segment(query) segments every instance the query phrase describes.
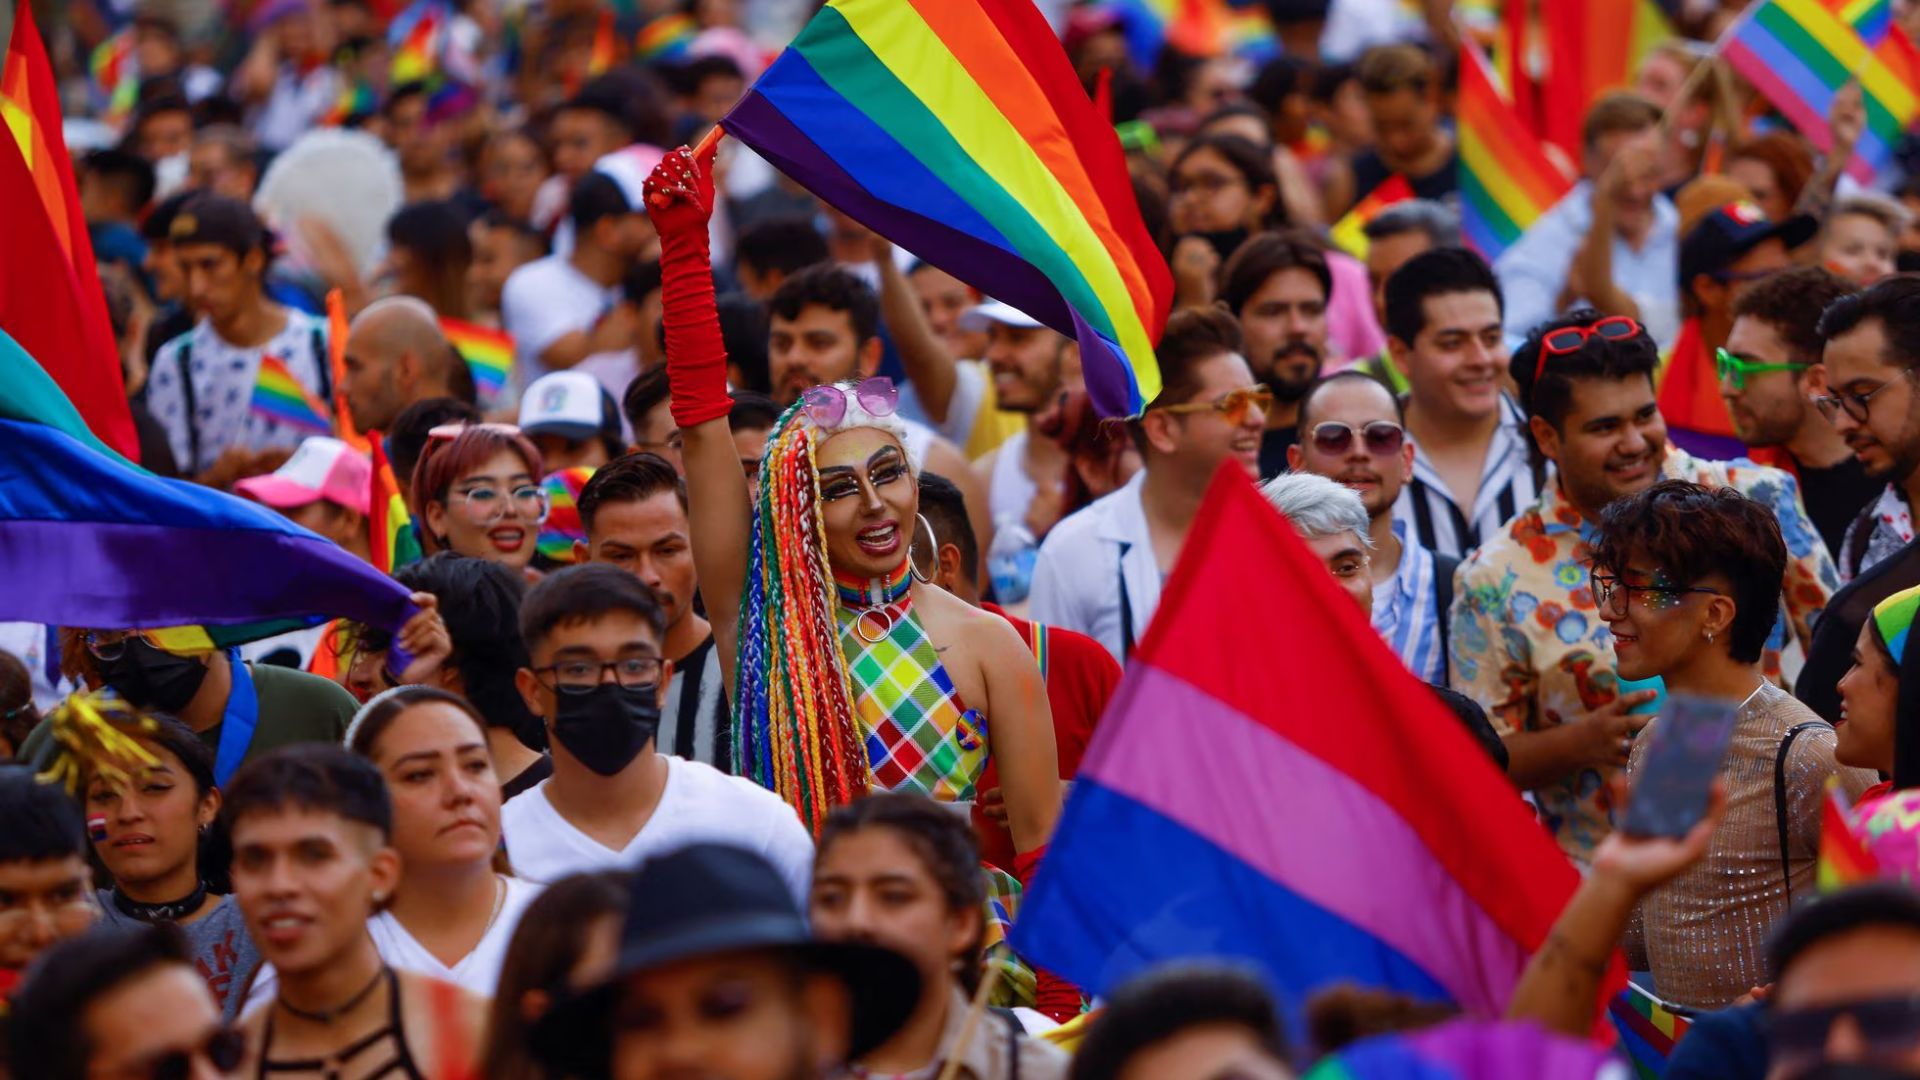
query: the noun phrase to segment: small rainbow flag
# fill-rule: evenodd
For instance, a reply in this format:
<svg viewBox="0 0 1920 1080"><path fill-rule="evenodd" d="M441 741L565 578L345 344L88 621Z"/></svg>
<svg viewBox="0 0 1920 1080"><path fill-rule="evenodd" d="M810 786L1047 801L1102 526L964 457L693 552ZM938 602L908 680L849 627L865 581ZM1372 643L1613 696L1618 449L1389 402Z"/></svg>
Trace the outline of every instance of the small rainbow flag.
<svg viewBox="0 0 1920 1080"><path fill-rule="evenodd" d="M388 575L421 557L421 548L397 480L384 451L384 439L378 431L368 433L372 462L369 505L371 563Z"/></svg>
<svg viewBox="0 0 1920 1080"><path fill-rule="evenodd" d="M89 58L89 74L106 102L106 116L110 122L116 122L130 115L137 100L139 80L134 70L132 36L130 31L122 30L95 47Z"/></svg>
<svg viewBox="0 0 1920 1080"><path fill-rule="evenodd" d="M684 14L671 14L659 17L649 22L638 31L635 41L635 55L641 61L682 61L700 28L692 16Z"/></svg>
<svg viewBox="0 0 1920 1080"><path fill-rule="evenodd" d="M1413 192L1409 183L1403 175L1395 173L1379 185L1330 228L1329 239L1337 246L1357 259L1365 259L1370 244L1363 229L1388 206L1413 198Z"/></svg>
<svg viewBox="0 0 1920 1080"><path fill-rule="evenodd" d="M498 404L504 392L514 356L514 338L505 331L493 329L456 319L443 317L440 321L443 333L468 366L475 382L481 408L484 412Z"/></svg>
<svg viewBox="0 0 1920 1080"><path fill-rule="evenodd" d="M1527 228L1571 189L1573 183L1553 162L1517 118L1481 51L1470 43L1462 43L1457 106L1460 162L1459 181L1463 230L1469 243L1491 262L1515 242Z"/></svg>
<svg viewBox="0 0 1920 1080"><path fill-rule="evenodd" d="M1666 1064L1676 1044L1691 1026L1691 1020L1630 981L1608 1004L1609 1016L1634 1067L1636 1076L1644 1080L1657 1080L1664 1073Z"/></svg>
<svg viewBox="0 0 1920 1080"><path fill-rule="evenodd" d="M390 72L390 84L394 86L427 80L438 72L443 30L450 21L450 14L443 0L418 0L395 18L389 29L389 44L393 51Z"/></svg>
<svg viewBox="0 0 1920 1080"><path fill-rule="evenodd" d="M550 473L542 482L549 499L549 514L538 535L536 550L539 555L557 565L571 565L574 561L574 541L586 542L586 536L577 506L578 495L595 470L589 466L575 466Z"/></svg>
<svg viewBox="0 0 1920 1080"><path fill-rule="evenodd" d="M1118 0L1113 6L1121 16L1130 54L1143 71L1153 69L1163 47L1171 47L1185 55L1203 57L1233 55L1260 62L1279 54L1278 38L1268 13L1259 3L1247 3L1242 0Z"/></svg>
<svg viewBox="0 0 1920 1080"><path fill-rule="evenodd" d="M1847 170L1863 182L1890 160L1895 147L1920 108L1912 77L1920 69L1911 40L1897 27L1888 26L1877 48L1822 0L1764 0L1749 7L1725 36L1721 51L1735 71L1759 89L1785 116L1823 151L1831 146L1826 119L1834 93L1856 76L1864 96L1867 121ZM1862 10L1860 14L1873 29L1872 11Z"/></svg>
<svg viewBox="0 0 1920 1080"><path fill-rule="evenodd" d="M1834 776L1829 778L1823 807L1821 835L1816 868L1817 889L1823 893L1838 891L1852 885L1872 880L1879 876L1878 861L1850 826L1849 817L1850 807Z"/></svg>
<svg viewBox="0 0 1920 1080"><path fill-rule="evenodd" d="M282 424L320 433L330 433L333 427L326 408L317 397L295 378L282 360L269 355L262 355L251 401L253 413Z"/></svg>
<svg viewBox="0 0 1920 1080"><path fill-rule="evenodd" d="M378 103L373 87L363 80L355 78L343 81L341 91L332 107L317 122L322 126L339 127L369 116L377 109Z"/></svg>
<svg viewBox="0 0 1920 1080"><path fill-rule="evenodd" d="M587 64L587 73L589 77L603 74L614 66L616 59L615 17L613 11L604 9L599 12Z"/></svg>

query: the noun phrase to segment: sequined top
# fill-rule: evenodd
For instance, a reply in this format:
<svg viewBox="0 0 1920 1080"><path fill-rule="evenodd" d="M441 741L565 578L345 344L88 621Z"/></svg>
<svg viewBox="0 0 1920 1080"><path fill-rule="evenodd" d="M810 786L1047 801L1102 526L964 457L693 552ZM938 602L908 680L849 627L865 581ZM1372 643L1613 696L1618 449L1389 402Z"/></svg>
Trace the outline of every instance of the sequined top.
<svg viewBox="0 0 1920 1080"><path fill-rule="evenodd" d="M1557 483L1550 483L1537 504L1518 514L1460 565L1450 617L1451 686L1482 704L1501 735L1542 730L1578 721L1618 696L1613 643L1607 624L1599 618L1588 581L1595 528L1566 500ZM1773 509L1789 553L1782 591L1784 617L1770 636L1762 657L1763 672L1772 680L1781 677L1780 651L1789 628L1803 646L1811 640L1811 624L1839 583L1827 549L1805 513L1792 475L1741 459L1729 462L1704 461L1670 447L1661 469L1663 475L1712 487L1730 486ZM1603 771L1589 768L1534 791L1544 819L1569 857L1584 864L1612 826Z"/></svg>
<svg viewBox="0 0 1920 1080"><path fill-rule="evenodd" d="M1766 684L1742 707L1722 772L1729 799L1725 820L1716 831L1705 858L1681 875L1642 900L1626 944L1630 967L1652 971L1657 994L1665 1000L1696 1009L1719 1009L1766 980L1766 944L1775 925L1789 910L1790 890L1780 854L1774 788L1775 762L1782 739L1792 726L1819 717L1789 694ZM1785 770L1791 896L1805 896L1813 891L1826 780L1834 774L1852 802L1879 778L1870 771L1836 766L1833 756L1835 732L1823 724L1799 732L1789 749ZM1630 776L1640 769L1651 739L1636 738L1628 766Z"/></svg>

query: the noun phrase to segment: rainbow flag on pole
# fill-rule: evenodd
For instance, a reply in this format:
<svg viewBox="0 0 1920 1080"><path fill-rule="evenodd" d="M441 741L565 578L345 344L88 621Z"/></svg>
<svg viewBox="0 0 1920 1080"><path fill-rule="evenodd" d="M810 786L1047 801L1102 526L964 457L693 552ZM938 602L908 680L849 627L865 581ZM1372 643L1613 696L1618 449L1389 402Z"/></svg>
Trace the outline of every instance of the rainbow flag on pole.
<svg viewBox="0 0 1920 1080"><path fill-rule="evenodd" d="M1577 886L1579 876L1482 749L1392 653L1294 532L1235 465L1216 473L1152 621L1093 740L1051 843L1015 923L1013 943L1025 959L1099 995L1158 962L1209 956L1243 959L1261 969L1297 1029L1308 995L1342 981L1457 1005L1470 1017L1500 1017L1524 968ZM1606 994L1624 984L1623 965L1613 961Z"/></svg>
<svg viewBox="0 0 1920 1080"><path fill-rule="evenodd" d="M1365 227L1389 206L1413 198L1413 191L1405 176L1395 173L1380 184L1329 229L1329 239L1338 247L1357 259L1365 260L1369 247Z"/></svg>
<svg viewBox="0 0 1920 1080"><path fill-rule="evenodd" d="M637 32L635 40L635 57L642 61L679 61L685 59L688 50L699 30L697 22L689 14L673 13L660 16L650 21Z"/></svg>
<svg viewBox="0 0 1920 1080"><path fill-rule="evenodd" d="M370 539L370 560L375 567L388 574L420 558L422 553L405 501L384 449L384 438L377 431L368 433L371 462L369 509Z"/></svg>
<svg viewBox="0 0 1920 1080"><path fill-rule="evenodd" d="M1573 183L1553 162L1515 114L1482 52L1469 42L1461 50L1457 112L1462 227L1468 242L1491 263L1519 238L1526 229L1570 190Z"/></svg>
<svg viewBox="0 0 1920 1080"><path fill-rule="evenodd" d="M1107 416L1135 415L1159 392L1160 380L1153 352L1171 303L1171 273L1142 221L1118 138L1108 120L1098 115L1054 34L1031 0L830 0L723 120L724 128L821 198L905 249L1079 341L1088 392L1099 411Z"/></svg>
<svg viewBox="0 0 1920 1080"><path fill-rule="evenodd" d="M330 435L332 427L325 405L295 377L282 361L270 355L262 355L251 401L252 412L267 419L304 430Z"/></svg>
<svg viewBox="0 0 1920 1080"><path fill-rule="evenodd" d="M502 399L511 369L514 353L514 338L506 332L443 316L440 321L442 332L468 366L476 385L480 406L483 411L490 410Z"/></svg>
<svg viewBox="0 0 1920 1080"><path fill-rule="evenodd" d="M1912 76L1920 70L1912 43L1900 29L1888 25L1877 48L1823 0L1763 0L1750 6L1722 38L1721 52L1735 71L1761 91L1793 124L1823 151L1831 146L1826 119L1834 93L1850 79L1859 78L1868 119L1847 170L1863 182L1890 160L1894 148L1920 108ZM1870 11L1858 11L1869 31L1877 27Z"/></svg>
<svg viewBox="0 0 1920 1080"><path fill-rule="evenodd" d="M425 81L439 72L444 33L452 18L444 0L417 0L395 19L388 30L390 47L393 51L389 78L392 86Z"/></svg>

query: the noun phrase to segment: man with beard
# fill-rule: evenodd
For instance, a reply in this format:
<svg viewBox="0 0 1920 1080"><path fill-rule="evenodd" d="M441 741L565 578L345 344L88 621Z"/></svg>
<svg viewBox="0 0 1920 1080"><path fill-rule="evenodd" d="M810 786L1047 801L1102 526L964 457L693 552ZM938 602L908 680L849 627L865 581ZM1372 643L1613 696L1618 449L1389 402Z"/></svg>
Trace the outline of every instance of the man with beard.
<svg viewBox="0 0 1920 1080"><path fill-rule="evenodd" d="M1610 777L1626 763L1633 735L1649 718L1634 711L1655 698L1654 689L1625 689L1616 675L1612 633L1597 610L1587 573L1593 557L1588 542L1606 505L1666 478L1687 480L1711 488L1732 487L1773 510L1789 552L1783 591L1788 624L1802 644L1838 582L1831 561L1802 508L1792 476L1774 468L1697 459L1668 444L1652 381L1660 357L1652 339L1637 321L1584 309L1539 326L1512 358L1510 372L1529 406L1528 427L1542 455L1557 466L1541 497L1482 544L1460 567L1449 635L1452 686L1486 706L1510 753L1509 775L1518 787L1534 792L1547 824L1567 855L1584 865L1613 825L1605 792ZM1762 671L1778 681L1783 631L1777 623L1762 654ZM1636 586L1635 603L1671 601L1675 591Z"/></svg>
<svg viewBox="0 0 1920 1080"><path fill-rule="evenodd" d="M1848 284L1822 267L1803 267L1778 273L1756 284L1735 303L1725 347L1717 353L1718 386L1738 435L1759 462L1783 467L1797 475L1809 515L1837 562L1841 559L1844 533L1858 512L1881 492L1881 482L1869 477L1838 431L1809 401L1810 369L1820 363L1822 342L1816 328L1822 311L1852 290Z"/></svg>
<svg viewBox="0 0 1920 1080"><path fill-rule="evenodd" d="M1867 477L1887 485L1878 498L1863 509L1848 530L1842 545L1841 570L1849 578L1879 563L1914 539L1911 506L1920 489L1920 391L1913 383L1914 365L1920 362L1920 278L1894 277L1836 301L1822 316L1817 330L1824 341L1823 366L1812 369L1810 380L1816 401L1863 466Z"/></svg>
<svg viewBox="0 0 1920 1080"><path fill-rule="evenodd" d="M1002 301L992 301L978 306L961 318L962 327L984 331L988 339L983 358L990 372L999 409L1034 417L1057 406L1064 395L1084 388L1077 343ZM1058 521L1069 462L1065 448L1056 441L1022 430L975 463L976 472L984 481L996 532L1012 525L1023 525L1034 537L1042 537Z"/></svg>
<svg viewBox="0 0 1920 1080"><path fill-rule="evenodd" d="M1319 377L1327 347L1327 306L1333 282L1323 251L1303 239L1278 233L1263 233L1250 238L1235 251L1222 269L1220 297L1240 322L1246 360L1256 379L1271 391L1275 405L1268 411L1259 456L1259 475L1269 478L1287 469L1288 450L1297 442L1299 403Z"/></svg>
<svg viewBox="0 0 1920 1080"><path fill-rule="evenodd" d="M1538 496L1545 469L1529 457L1521 408L1500 391L1499 374L1509 361L1502 332L1503 298L1498 281L1481 257L1461 247L1436 249L1413 257L1386 283L1384 302L1390 353L1410 384L1405 407L1406 428L1414 443L1414 475L1395 505L1394 519L1408 526L1418 544L1454 558L1462 557Z"/></svg>
<svg viewBox="0 0 1920 1080"><path fill-rule="evenodd" d="M1407 523L1394 520L1393 509L1413 470L1414 446L1406 436L1401 406L1382 384L1367 374L1350 370L1332 375L1315 386L1300 403L1300 423L1307 436L1289 450L1289 468L1326 477L1357 491L1367 512L1372 600L1370 614L1374 627L1414 673L1431 684L1445 686L1447 677L1445 613L1451 604L1456 557L1438 556L1410 539Z"/></svg>

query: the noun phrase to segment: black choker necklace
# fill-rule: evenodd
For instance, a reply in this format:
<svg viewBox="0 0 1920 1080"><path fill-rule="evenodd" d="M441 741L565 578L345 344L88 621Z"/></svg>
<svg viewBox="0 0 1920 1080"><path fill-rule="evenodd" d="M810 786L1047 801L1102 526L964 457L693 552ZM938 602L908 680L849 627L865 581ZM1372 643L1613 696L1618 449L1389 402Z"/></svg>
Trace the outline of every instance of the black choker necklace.
<svg viewBox="0 0 1920 1080"><path fill-rule="evenodd" d="M128 896L117 886L112 890L111 898L115 908L128 917L148 923L177 922L197 912L209 895L205 882L197 882L194 890L183 899L170 902L150 903L137 901Z"/></svg>
<svg viewBox="0 0 1920 1080"><path fill-rule="evenodd" d="M284 991L277 995L277 1004L292 1015L314 1023L327 1024L348 1013L368 998L384 977L388 977L392 970L383 964L365 986L337 1007L313 1011L304 1010L291 1004L284 996Z"/></svg>

